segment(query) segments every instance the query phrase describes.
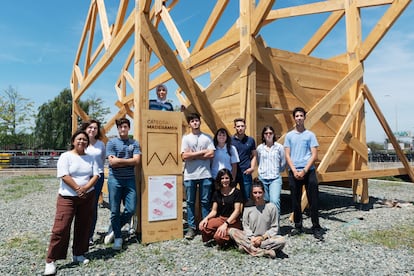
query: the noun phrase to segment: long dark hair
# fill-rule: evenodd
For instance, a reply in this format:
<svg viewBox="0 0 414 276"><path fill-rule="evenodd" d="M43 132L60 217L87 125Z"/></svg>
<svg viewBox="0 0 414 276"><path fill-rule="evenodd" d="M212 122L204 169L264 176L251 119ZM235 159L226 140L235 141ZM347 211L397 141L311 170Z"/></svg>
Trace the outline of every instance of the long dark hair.
<svg viewBox="0 0 414 276"><path fill-rule="evenodd" d="M225 133L226 135L226 140L225 142L228 155L231 156L231 147L232 143L231 142L231 138L228 132L225 128L219 128L216 132L213 139L214 145L217 146L218 144L218 140L217 138L219 133Z"/></svg>
<svg viewBox="0 0 414 276"><path fill-rule="evenodd" d="M216 190L220 190L222 187L221 180L222 176L227 175L229 176L230 180L230 185L231 187L235 187L236 183L235 184L233 180L232 173L227 168L223 168L218 171L215 181L215 186Z"/></svg>

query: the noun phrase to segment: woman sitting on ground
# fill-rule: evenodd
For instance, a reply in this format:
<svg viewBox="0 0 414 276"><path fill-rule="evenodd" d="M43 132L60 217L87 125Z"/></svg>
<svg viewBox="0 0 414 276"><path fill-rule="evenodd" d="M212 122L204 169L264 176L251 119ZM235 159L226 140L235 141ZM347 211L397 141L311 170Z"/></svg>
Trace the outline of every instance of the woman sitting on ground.
<svg viewBox="0 0 414 276"><path fill-rule="evenodd" d="M213 194L212 201L212 210L199 224L199 228L202 234L202 239L205 246L212 246L215 242L222 247L226 247L229 244L230 238L227 231L232 228L241 229L240 217L243 199L242 194L236 187L233 181L232 174L228 169L224 168L218 172L215 182L216 190Z"/></svg>
<svg viewBox="0 0 414 276"><path fill-rule="evenodd" d="M235 241L239 248L253 256L264 256L272 258L279 257L286 257L288 256L281 251L284 248L286 241L283 236L278 235L279 226L278 223L278 211L276 206L272 203L265 202L264 197L264 187L260 180L255 179L252 186L251 200L246 205L243 211L243 230L233 228L228 231L231 238Z"/></svg>

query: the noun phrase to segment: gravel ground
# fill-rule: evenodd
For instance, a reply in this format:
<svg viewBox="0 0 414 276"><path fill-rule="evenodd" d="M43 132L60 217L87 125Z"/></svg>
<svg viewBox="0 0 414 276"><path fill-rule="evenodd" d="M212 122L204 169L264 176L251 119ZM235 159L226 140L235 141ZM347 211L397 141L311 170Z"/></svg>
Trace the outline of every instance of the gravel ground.
<svg viewBox="0 0 414 276"><path fill-rule="evenodd" d="M288 238L284 252L290 257L282 259L255 258L232 249L223 251L216 248L207 248L203 246L199 235L192 241L181 239L144 245L139 243L135 236L125 236L126 240L124 248L121 252L116 252L101 242L109 220L109 210L100 207L96 238L98 242L92 247L87 255L92 261L86 265L76 265L72 263L70 249L66 260L57 261L58 275L249 275L390 275L414 275L414 250L407 247L392 249L379 245L359 241L351 237L383 229L394 229L407 225L414 228L414 184L389 182L370 180L370 203L363 206L353 204L351 189L326 186L320 187L321 217L321 224L326 230L324 242L317 241L310 233ZM56 194L58 185L56 178L42 179L43 190L31 193L22 198L13 200L0 199L0 275L42 275L44 268L44 262L55 210ZM290 208L288 191L282 191L281 234L287 234L292 226L288 220ZM403 203L400 207L388 207L378 202L384 199L397 199ZM4 176L0 181L0 192L5 193ZM310 219L305 216L304 225L306 229L310 227Z"/></svg>

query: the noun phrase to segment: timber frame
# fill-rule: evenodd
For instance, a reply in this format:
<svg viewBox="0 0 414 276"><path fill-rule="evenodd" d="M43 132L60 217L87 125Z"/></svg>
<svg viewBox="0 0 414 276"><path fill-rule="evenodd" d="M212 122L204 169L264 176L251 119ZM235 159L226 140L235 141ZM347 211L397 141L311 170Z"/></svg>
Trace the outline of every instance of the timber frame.
<svg viewBox="0 0 414 276"><path fill-rule="evenodd" d="M78 100L104 71L122 49L130 47L126 60L119 73L119 78L113 82L118 99L115 104L119 110L104 127L105 134L113 127L117 118L128 115L139 125L142 120L142 111L148 109L148 92L158 84L173 80L178 86L177 96L188 112L196 111L201 115L208 132L214 133L220 126L232 130L234 117L245 117L247 122L247 132L257 140L264 125L270 123L281 136L278 141L283 142L284 134L294 127L291 112L295 106L303 106L308 112L305 126L316 133L320 144L317 171L319 181L325 183L347 183L352 185L355 200L368 203L368 178L392 175L408 175L414 181L414 173L369 88L363 80L363 63L408 5L411 0L333 0L276 9L274 0L239 0L240 16L221 38L208 44L209 39L230 0L218 0L196 41L184 41L170 13L172 9L179 7L179 0L166 1L160 0L120 0L116 20L109 24L104 0L91 0L89 10L74 63L71 80L73 103L72 127L76 130L78 117L88 120L88 116L78 104ZM261 35L262 27L271 28L274 22L281 19L321 13L328 14L327 18L298 53L269 48ZM375 170L368 169L368 156L364 113L365 104L369 104L392 144L403 166L399 168ZM310 56L340 20L345 20L346 38L346 52L328 59L317 58ZM363 41L361 9L383 5L388 9ZM211 78L208 87L202 87L195 79L208 72ZM169 44L157 29L162 21L167 31ZM140 128L134 128L134 135L139 141L142 137ZM166 69L161 74L156 72L161 68Z"/></svg>

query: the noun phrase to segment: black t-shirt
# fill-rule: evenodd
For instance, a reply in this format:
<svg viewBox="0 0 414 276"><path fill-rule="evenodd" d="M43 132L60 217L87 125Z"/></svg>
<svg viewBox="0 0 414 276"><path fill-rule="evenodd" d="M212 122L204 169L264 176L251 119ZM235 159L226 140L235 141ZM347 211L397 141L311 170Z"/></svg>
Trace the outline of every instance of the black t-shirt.
<svg viewBox="0 0 414 276"><path fill-rule="evenodd" d="M219 216L230 217L234 210L234 203L239 202L239 203L243 203L243 197L241 191L236 188L234 188L233 192L227 196L222 195L222 194L219 189L215 191L212 198L212 202L216 202L218 204L217 213L217 217Z"/></svg>

